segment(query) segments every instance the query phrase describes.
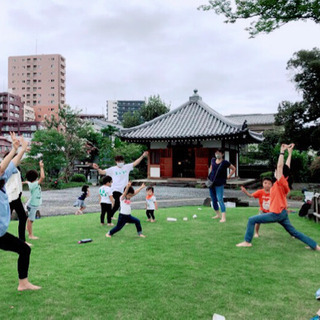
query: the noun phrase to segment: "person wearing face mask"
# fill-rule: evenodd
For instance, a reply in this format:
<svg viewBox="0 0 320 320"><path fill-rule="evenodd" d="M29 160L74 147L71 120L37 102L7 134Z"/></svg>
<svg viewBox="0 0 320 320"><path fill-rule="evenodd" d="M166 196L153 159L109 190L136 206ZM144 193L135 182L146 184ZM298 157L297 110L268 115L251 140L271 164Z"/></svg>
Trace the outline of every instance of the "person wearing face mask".
<svg viewBox="0 0 320 320"><path fill-rule="evenodd" d="M119 208L120 206L120 198L125 188L129 181L129 174L133 169L135 167L140 164L143 159L148 156L148 152L146 151L137 159L133 163L125 164L124 161L124 157L118 154L115 158L116 166L111 167L104 170L100 169L97 164L93 163L93 168L97 170L100 175L106 175L111 176L113 182L112 187L114 202L114 206L112 210L112 218Z"/></svg>
<svg viewBox="0 0 320 320"><path fill-rule="evenodd" d="M213 207L217 215L212 218L217 219L219 218L222 223L226 221L226 210L225 205L223 200L224 190L224 186L227 179L230 179L235 172L236 168L228 161L223 159L224 153L223 149L218 149L215 153L215 157L211 159L211 164L209 170L209 178L213 183L209 189L210 195L212 201ZM228 176L227 172L228 167L231 170ZM221 213L220 215L219 207L220 207Z"/></svg>

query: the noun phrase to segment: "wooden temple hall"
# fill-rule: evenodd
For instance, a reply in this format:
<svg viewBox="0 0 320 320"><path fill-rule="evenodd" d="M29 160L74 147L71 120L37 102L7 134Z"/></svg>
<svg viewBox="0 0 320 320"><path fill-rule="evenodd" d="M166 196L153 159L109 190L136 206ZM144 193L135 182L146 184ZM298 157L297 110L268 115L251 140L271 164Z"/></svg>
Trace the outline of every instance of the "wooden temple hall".
<svg viewBox="0 0 320 320"><path fill-rule="evenodd" d="M238 170L240 146L245 144L254 143L258 143L263 140L262 133L257 133L250 130L244 125L237 124L210 108L194 90L194 94L190 97L188 101L179 107L150 121L138 126L120 130L120 138L125 141L147 145L149 150L148 167L148 179L155 179L182 178L189 178L206 179L211 159L218 148L223 148L225 151L225 159L231 162Z"/></svg>

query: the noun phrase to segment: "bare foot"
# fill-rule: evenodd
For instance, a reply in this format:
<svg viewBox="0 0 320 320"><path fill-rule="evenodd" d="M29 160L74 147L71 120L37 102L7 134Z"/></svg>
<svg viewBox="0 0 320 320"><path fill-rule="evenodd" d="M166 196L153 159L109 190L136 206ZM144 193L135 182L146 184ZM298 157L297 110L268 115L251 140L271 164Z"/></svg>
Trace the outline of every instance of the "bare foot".
<svg viewBox="0 0 320 320"><path fill-rule="evenodd" d="M157 220L151 220L151 223L153 223Z"/></svg>
<svg viewBox="0 0 320 320"><path fill-rule="evenodd" d="M259 238L259 234L257 233L255 233L254 236L255 238Z"/></svg>
<svg viewBox="0 0 320 320"><path fill-rule="evenodd" d="M149 219L145 220L148 221L152 221Z"/></svg>
<svg viewBox="0 0 320 320"><path fill-rule="evenodd" d="M106 225L110 226L114 226L114 224L113 223L109 223Z"/></svg>
<svg viewBox="0 0 320 320"><path fill-rule="evenodd" d="M248 242L244 241L244 242L239 243L235 246L240 247L252 247L252 244Z"/></svg>
<svg viewBox="0 0 320 320"><path fill-rule="evenodd" d="M222 219L218 222L223 223L227 222L226 221L226 219Z"/></svg>
<svg viewBox="0 0 320 320"><path fill-rule="evenodd" d="M212 219L220 219L221 218L220 215L215 215L217 216L212 217Z"/></svg>
<svg viewBox="0 0 320 320"><path fill-rule="evenodd" d="M142 234L140 234L137 236L144 238L146 238L146 236Z"/></svg>
<svg viewBox="0 0 320 320"><path fill-rule="evenodd" d="M39 239L40 238L33 235L29 235L29 239L36 240L37 240Z"/></svg>
<svg viewBox="0 0 320 320"><path fill-rule="evenodd" d="M39 286L34 285L29 282L27 278L24 279L20 280L19 279L18 291L33 290L38 290L42 288Z"/></svg>
<svg viewBox="0 0 320 320"><path fill-rule="evenodd" d="M101 223L102 226L106 225L104 224L106 223Z"/></svg>
<svg viewBox="0 0 320 320"><path fill-rule="evenodd" d="M29 247L32 247L33 245L31 243L25 242Z"/></svg>
<svg viewBox="0 0 320 320"><path fill-rule="evenodd" d="M112 236L108 233L107 232L105 236L108 238L111 238Z"/></svg>
<svg viewBox="0 0 320 320"><path fill-rule="evenodd" d="M320 251L320 246L318 244L315 250L317 251ZM320 310L319 309L319 311L320 311Z"/></svg>

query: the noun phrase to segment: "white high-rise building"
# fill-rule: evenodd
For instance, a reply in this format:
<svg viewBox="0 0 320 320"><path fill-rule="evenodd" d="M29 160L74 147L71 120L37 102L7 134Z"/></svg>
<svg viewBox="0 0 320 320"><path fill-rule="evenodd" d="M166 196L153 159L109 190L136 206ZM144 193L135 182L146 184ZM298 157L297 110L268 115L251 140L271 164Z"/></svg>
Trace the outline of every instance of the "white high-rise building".
<svg viewBox="0 0 320 320"><path fill-rule="evenodd" d="M116 100L107 100L106 105L106 112L105 116L106 120L111 122L118 123L118 101Z"/></svg>

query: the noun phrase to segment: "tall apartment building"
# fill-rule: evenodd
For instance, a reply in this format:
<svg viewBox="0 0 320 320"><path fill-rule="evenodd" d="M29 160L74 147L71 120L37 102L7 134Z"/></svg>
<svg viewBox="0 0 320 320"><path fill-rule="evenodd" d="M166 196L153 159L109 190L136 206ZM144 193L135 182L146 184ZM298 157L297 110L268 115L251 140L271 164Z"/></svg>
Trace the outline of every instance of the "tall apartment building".
<svg viewBox="0 0 320 320"><path fill-rule="evenodd" d="M131 112L132 113L135 111L140 110L141 106L147 101L141 100L107 100L106 111L106 117L107 121L109 121L117 123L122 123L123 119L123 115L127 112Z"/></svg>
<svg viewBox="0 0 320 320"><path fill-rule="evenodd" d="M3 92L1 93L0 94L0 122L14 122L23 121L24 113L24 105L20 97L20 96L15 95L7 92Z"/></svg>
<svg viewBox="0 0 320 320"><path fill-rule="evenodd" d="M106 120L111 122L118 123L118 110L117 101L115 100L107 100L106 105L106 114L105 116Z"/></svg>
<svg viewBox="0 0 320 320"><path fill-rule="evenodd" d="M58 54L44 54L42 55L18 56L9 57L8 66L8 88L15 94L21 96L22 100L26 105L34 108L36 121L43 121L45 117L57 114L59 105L65 105L65 93L66 65L65 58Z"/></svg>

